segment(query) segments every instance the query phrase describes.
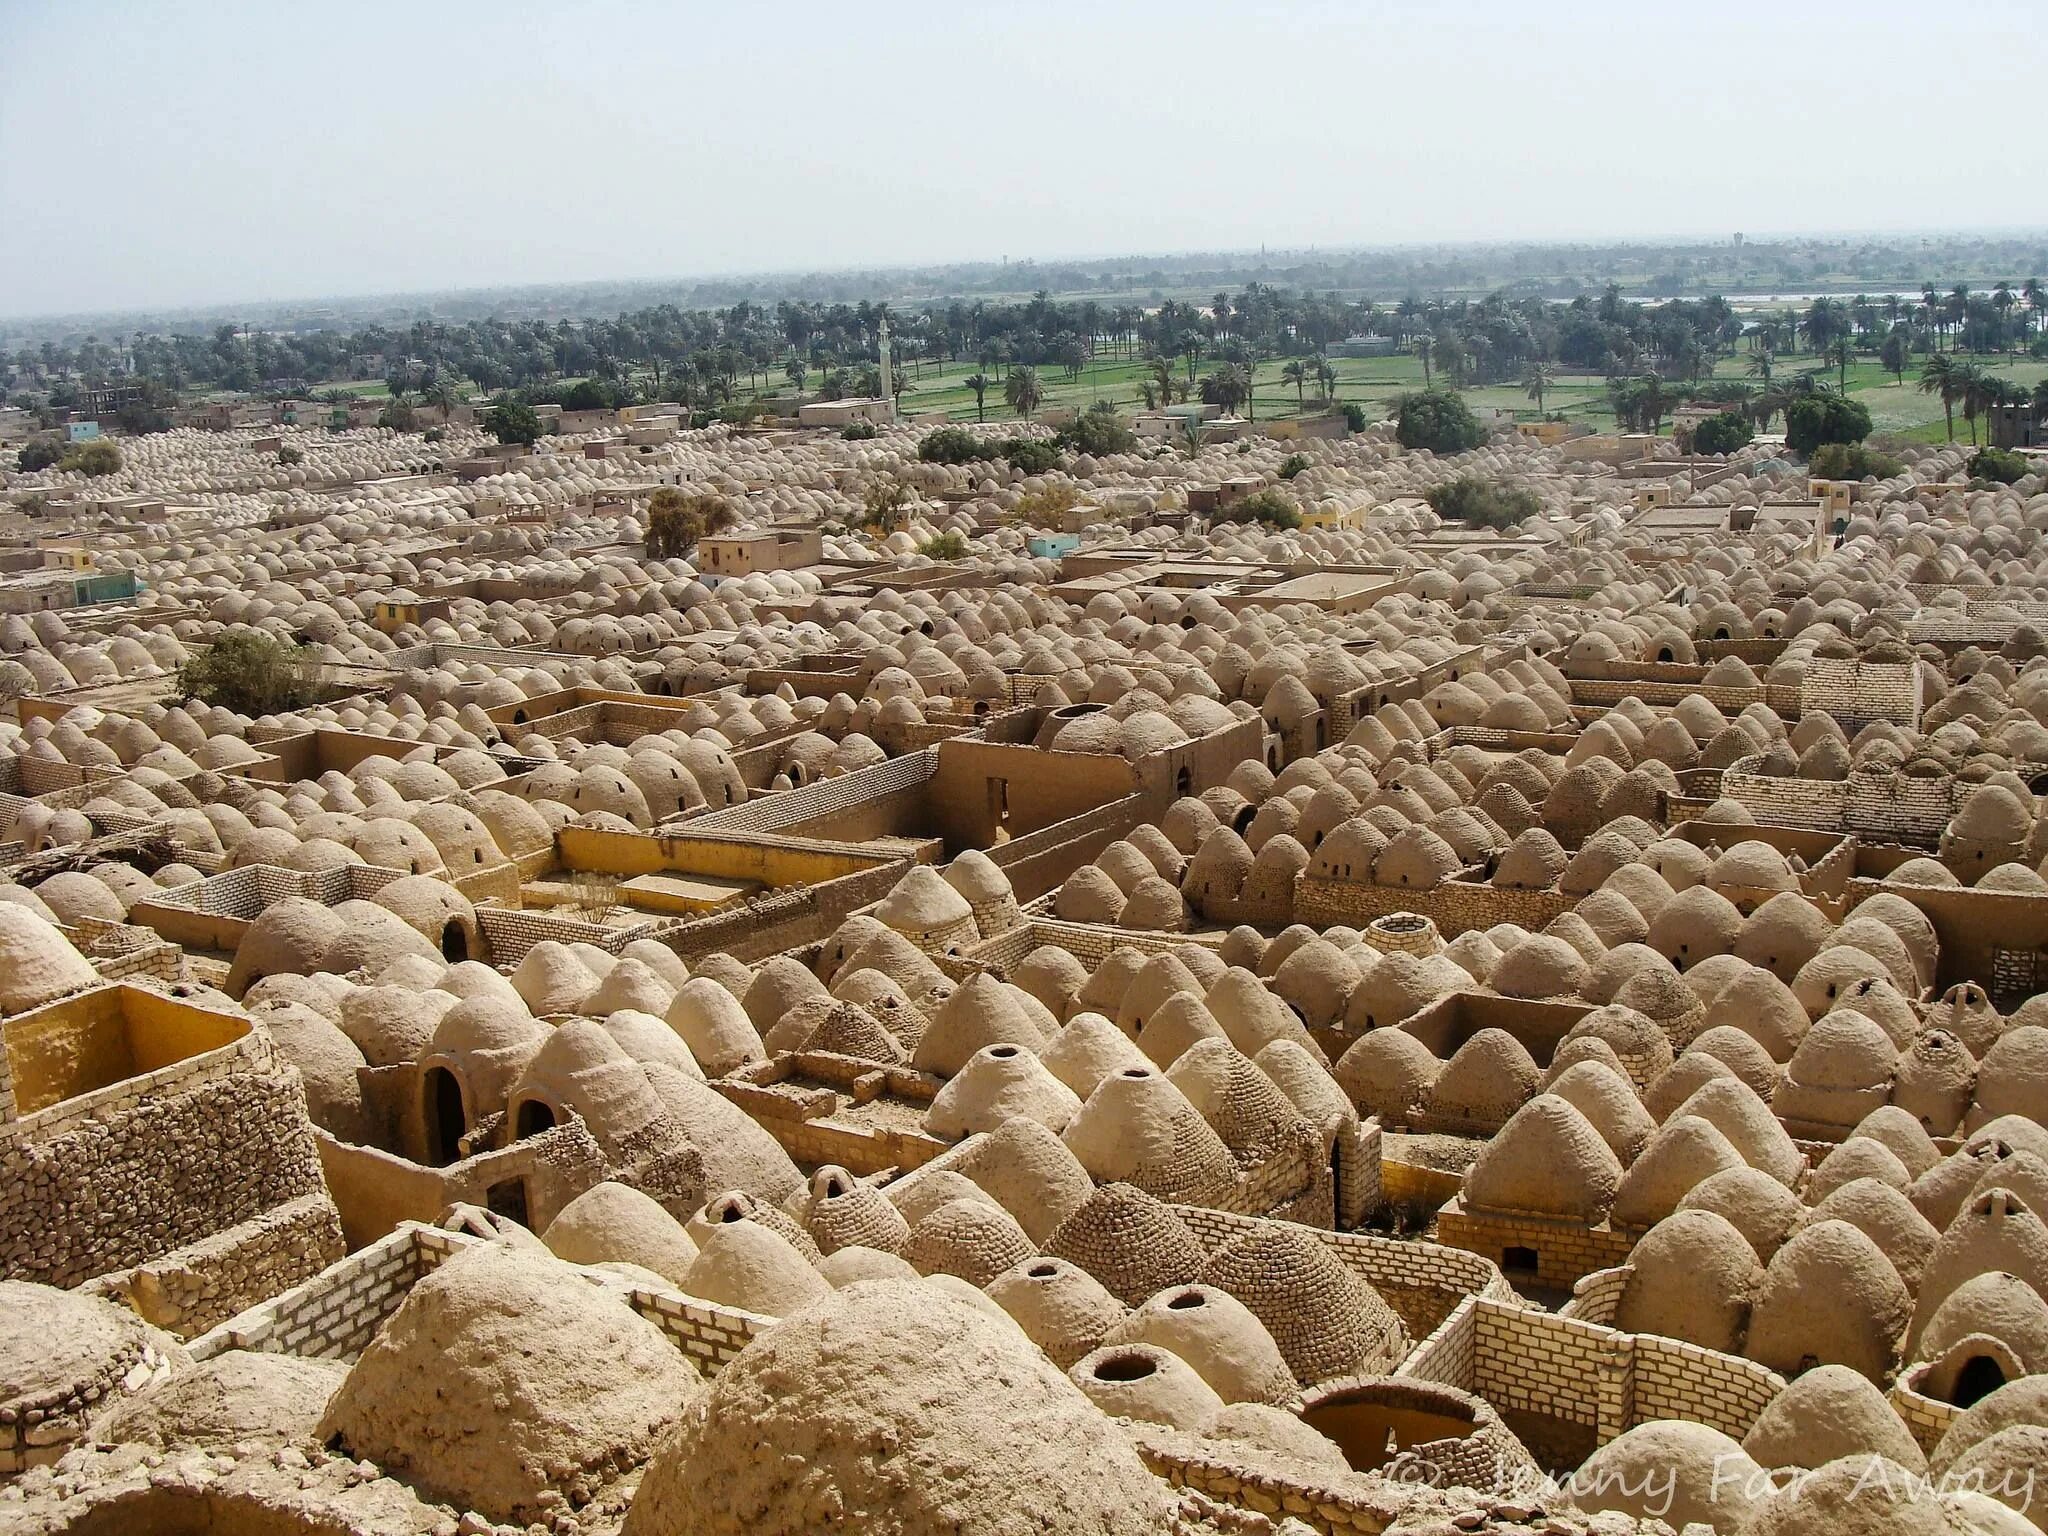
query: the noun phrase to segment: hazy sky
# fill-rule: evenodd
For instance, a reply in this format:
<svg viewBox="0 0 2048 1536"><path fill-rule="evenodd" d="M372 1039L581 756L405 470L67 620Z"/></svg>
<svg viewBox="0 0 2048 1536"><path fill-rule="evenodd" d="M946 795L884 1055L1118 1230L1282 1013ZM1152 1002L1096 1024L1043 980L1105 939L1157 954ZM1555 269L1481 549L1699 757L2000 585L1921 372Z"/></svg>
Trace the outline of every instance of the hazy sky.
<svg viewBox="0 0 2048 1536"><path fill-rule="evenodd" d="M824 268L873 263L1434 241L2036 224L2042 221L2040 95L2048 57L2038 0L1781 0L1390 3L1069 0L727 4L674 0L345 0L344 4L0 0L0 314L93 310L548 281Z"/></svg>

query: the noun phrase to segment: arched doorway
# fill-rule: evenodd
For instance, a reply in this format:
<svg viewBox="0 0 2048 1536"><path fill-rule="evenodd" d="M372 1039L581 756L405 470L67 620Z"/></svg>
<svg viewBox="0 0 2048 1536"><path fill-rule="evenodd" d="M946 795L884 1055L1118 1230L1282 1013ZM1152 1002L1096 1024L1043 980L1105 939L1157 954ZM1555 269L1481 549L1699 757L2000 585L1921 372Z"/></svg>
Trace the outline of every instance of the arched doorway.
<svg viewBox="0 0 2048 1536"><path fill-rule="evenodd" d="M528 1099L520 1104L517 1114L515 1130L515 1139L528 1139L555 1127L557 1122L553 1108L539 1099Z"/></svg>
<svg viewBox="0 0 2048 1536"><path fill-rule="evenodd" d="M469 958L469 948L465 930L459 920L451 918L444 926L439 947L444 958L451 964L461 963Z"/></svg>
<svg viewBox="0 0 2048 1536"><path fill-rule="evenodd" d="M460 1084L447 1067L435 1066L427 1069L423 1083L423 1109L428 1161L435 1166L447 1166L459 1160L461 1155L461 1139L466 1131L466 1115Z"/></svg>

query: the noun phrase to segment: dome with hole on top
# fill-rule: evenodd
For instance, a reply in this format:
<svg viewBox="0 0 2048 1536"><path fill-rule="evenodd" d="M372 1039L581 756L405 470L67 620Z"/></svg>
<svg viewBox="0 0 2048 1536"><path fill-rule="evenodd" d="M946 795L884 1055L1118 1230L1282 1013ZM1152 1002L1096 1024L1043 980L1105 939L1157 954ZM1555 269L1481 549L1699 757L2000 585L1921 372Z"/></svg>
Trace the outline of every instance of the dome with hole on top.
<svg viewBox="0 0 2048 1536"><path fill-rule="evenodd" d="M1591 1225L1604 1220L1621 1183L1621 1166L1596 1129L1571 1103L1553 1094L1540 1094L1521 1107L1489 1141L1466 1174L1460 1195L1467 1209L1565 1218Z"/></svg>
<svg viewBox="0 0 2048 1536"><path fill-rule="evenodd" d="M1018 1332L921 1282L867 1282L848 1287L757 1339L722 1371L650 1464L624 1524L624 1536L719 1536L816 1529L823 1510L858 1511L860 1528L880 1536L910 1536L943 1528L960 1536L998 1536L1019 1530L1102 1532L1104 1536L1162 1536L1173 1528L1170 1493L1086 1396Z"/></svg>
<svg viewBox="0 0 2048 1536"><path fill-rule="evenodd" d="M1154 1068L1125 1068L1101 1081L1062 1133L1063 1139L1097 1183L1128 1183L1164 1199L1178 1200L1231 1181L1237 1168L1226 1146L1177 1086Z"/></svg>
<svg viewBox="0 0 2048 1536"><path fill-rule="evenodd" d="M1224 1402L1202 1377L1170 1350L1143 1341L1103 1345L1076 1363L1067 1374L1103 1413L1193 1433L1223 1410Z"/></svg>
<svg viewBox="0 0 2048 1536"><path fill-rule="evenodd" d="M1015 1117L1029 1118L1056 1132L1063 1129L1079 1111L1082 1101L1029 1050L1017 1044L998 1043L979 1050L956 1075L943 1084L921 1120L924 1131L942 1140L959 1140L978 1131L994 1131Z"/></svg>
<svg viewBox="0 0 2048 1536"><path fill-rule="evenodd" d="M1283 1405L1296 1395L1295 1379L1266 1325L1235 1297L1216 1286L1196 1284L1167 1288L1115 1323L1105 1337L1105 1344L1148 1343L1168 1350L1189 1364L1225 1403L1260 1402Z"/></svg>
<svg viewBox="0 0 2048 1536"><path fill-rule="evenodd" d="M1026 1260L988 1282L987 1294L1005 1310L1033 1342L1063 1371L1101 1345L1127 1315L1127 1308L1084 1270L1067 1260L1041 1255Z"/></svg>
<svg viewBox="0 0 2048 1536"><path fill-rule="evenodd" d="M799 1218L823 1256L848 1247L859 1247L897 1255L908 1240L910 1226L898 1209L880 1189L855 1177L847 1169L825 1164L812 1175L801 1204Z"/></svg>

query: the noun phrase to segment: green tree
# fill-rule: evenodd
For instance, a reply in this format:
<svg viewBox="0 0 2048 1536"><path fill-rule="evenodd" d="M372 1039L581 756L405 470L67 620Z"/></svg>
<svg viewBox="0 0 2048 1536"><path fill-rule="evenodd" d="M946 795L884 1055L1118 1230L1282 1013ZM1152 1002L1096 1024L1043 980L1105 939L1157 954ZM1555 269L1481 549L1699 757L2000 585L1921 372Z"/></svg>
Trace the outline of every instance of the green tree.
<svg viewBox="0 0 2048 1536"><path fill-rule="evenodd" d="M1815 478L1835 480L1861 480L1865 478L1888 479L1901 473L1904 467L1901 460L1870 450L1864 443L1823 443L1809 458L1809 473Z"/></svg>
<svg viewBox="0 0 2048 1536"><path fill-rule="evenodd" d="M1792 401L1785 409L1787 446L1803 456L1809 456L1824 443L1859 443L1870 434L1872 423L1867 407L1829 392L1817 391Z"/></svg>
<svg viewBox="0 0 2048 1536"><path fill-rule="evenodd" d="M964 379L962 384L973 393L976 403L977 423L985 422L985 396L992 382L985 373L977 371Z"/></svg>
<svg viewBox="0 0 2048 1536"><path fill-rule="evenodd" d="M35 473L58 465L65 456L68 446L60 439L49 437L37 437L21 445L17 455L17 466L20 473Z"/></svg>
<svg viewBox="0 0 2048 1536"><path fill-rule="evenodd" d="M123 466L123 459L119 449L110 441L94 440L72 446L57 463L60 470L81 474L89 478L98 478L118 472Z"/></svg>
<svg viewBox="0 0 2048 1536"><path fill-rule="evenodd" d="M1222 523L1255 523L1267 527L1285 530L1298 528L1301 524L1300 510L1291 497L1273 487L1268 487L1240 498L1219 509L1212 521Z"/></svg>
<svg viewBox="0 0 2048 1536"><path fill-rule="evenodd" d="M1310 461L1301 453L1294 453L1287 456L1276 471L1280 479L1290 481L1310 467Z"/></svg>
<svg viewBox="0 0 2048 1536"><path fill-rule="evenodd" d="M1699 423L1694 431L1693 441L1695 452L1725 455L1739 450L1753 440L1754 432L1747 417L1741 413L1724 411Z"/></svg>
<svg viewBox="0 0 2048 1536"><path fill-rule="evenodd" d="M863 495L863 511L858 525L886 537L894 533L908 516L913 498L910 489L899 481L887 480L874 485Z"/></svg>
<svg viewBox="0 0 2048 1536"><path fill-rule="evenodd" d="M1319 354L1315 361L1314 370L1319 387L1326 400L1334 400L1337 383L1337 372L1326 357Z"/></svg>
<svg viewBox="0 0 2048 1536"><path fill-rule="evenodd" d="M1929 356L1923 364L1919 382L1920 393L1939 395L1946 417L1948 442L1954 442L1954 408L1962 395L1962 381L1959 374L1960 365L1951 355L1937 351Z"/></svg>
<svg viewBox="0 0 2048 1536"><path fill-rule="evenodd" d="M724 530L734 522L734 513L724 497L713 493L685 493L676 487L662 486L649 499L645 546L648 559L672 559L685 557L706 536Z"/></svg>
<svg viewBox="0 0 2048 1536"><path fill-rule="evenodd" d="M1004 393L1006 402L1018 416L1028 419L1040 408L1045 396L1035 368L1022 365L1012 368L1005 382Z"/></svg>
<svg viewBox="0 0 2048 1536"><path fill-rule="evenodd" d="M2012 485L2031 471L2028 461L2020 454L1992 447L1984 447L1977 451L1970 460L1969 473L1974 478L2006 485Z"/></svg>
<svg viewBox="0 0 2048 1536"><path fill-rule="evenodd" d="M1460 521L1471 527L1511 528L1540 513L1542 505L1532 491L1517 487L1504 487L1489 479L1467 475L1434 487L1424 494L1432 507L1446 521Z"/></svg>
<svg viewBox="0 0 2048 1536"><path fill-rule="evenodd" d="M283 467L291 467L296 466L303 462L303 453L297 447L286 445L280 448L278 454L278 463Z"/></svg>
<svg viewBox="0 0 2048 1536"><path fill-rule="evenodd" d="M1524 375L1523 382L1527 397L1535 400L1539 416L1545 409L1545 394L1554 377L1553 371L1546 362L1538 360L1531 363Z"/></svg>
<svg viewBox="0 0 2048 1536"><path fill-rule="evenodd" d="M1280 372L1282 381L1293 385L1297 391L1298 413L1305 413L1305 388L1310 369L1300 360L1291 360L1283 366Z"/></svg>
<svg viewBox="0 0 2048 1536"><path fill-rule="evenodd" d="M1098 457L1111 454L1132 452L1136 446L1136 438L1111 401L1097 402L1079 416L1072 426L1058 434L1056 440L1073 451Z"/></svg>
<svg viewBox="0 0 2048 1536"><path fill-rule="evenodd" d="M1453 454L1479 447L1485 442L1486 434L1461 397L1453 392L1427 390L1401 396L1397 403L1396 438L1405 449L1424 449L1441 454Z"/></svg>
<svg viewBox="0 0 2048 1536"><path fill-rule="evenodd" d="M791 383L796 393L800 396L803 390L808 371L804 362L799 358L792 356L785 365L783 371L785 376Z"/></svg>
<svg viewBox="0 0 2048 1536"><path fill-rule="evenodd" d="M542 436L542 423L533 408L523 402L507 398L495 403L486 415L485 428L502 444L519 444L530 447Z"/></svg>
<svg viewBox="0 0 2048 1536"><path fill-rule="evenodd" d="M309 652L258 630L237 629L224 632L211 646L182 663L177 675L177 695L253 717L276 714L303 708L316 700L316 678Z"/></svg>
<svg viewBox="0 0 2048 1536"><path fill-rule="evenodd" d="M1985 413L1992 392L1988 386L1989 378L1982 366L1974 362L1964 362L1956 366L1960 401L1969 430L1973 447L1978 444L1977 419Z"/></svg>
<svg viewBox="0 0 2048 1536"><path fill-rule="evenodd" d="M1894 326L1886 336L1880 347L1880 360L1885 369L1895 374L1895 385L1902 388L1904 368L1910 363L1910 338L1904 326Z"/></svg>
<svg viewBox="0 0 2048 1536"><path fill-rule="evenodd" d="M1853 337L1846 331L1842 331L1828 344L1826 356L1838 369L1838 388L1842 393L1847 394L1846 371L1855 354Z"/></svg>

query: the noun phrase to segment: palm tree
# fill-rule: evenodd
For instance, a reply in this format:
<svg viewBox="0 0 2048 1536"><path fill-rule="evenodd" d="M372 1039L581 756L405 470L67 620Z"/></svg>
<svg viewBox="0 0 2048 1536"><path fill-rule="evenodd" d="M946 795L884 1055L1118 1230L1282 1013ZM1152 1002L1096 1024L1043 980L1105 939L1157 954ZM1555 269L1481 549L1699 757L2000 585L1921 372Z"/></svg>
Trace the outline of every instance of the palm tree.
<svg viewBox="0 0 2048 1536"><path fill-rule="evenodd" d="M786 364L783 371L800 397L808 372L806 365L800 358L792 356Z"/></svg>
<svg viewBox="0 0 2048 1536"><path fill-rule="evenodd" d="M1011 368L1004 388L1005 400L1019 416L1029 419L1044 401L1043 391L1034 367L1020 365Z"/></svg>
<svg viewBox="0 0 2048 1536"><path fill-rule="evenodd" d="M985 395L992 381L983 372L977 372L966 377L963 381L964 386L972 391L976 400L977 418L978 423L985 421Z"/></svg>
<svg viewBox="0 0 2048 1536"><path fill-rule="evenodd" d="M1297 389L1298 414L1305 413L1305 387L1310 371L1310 367L1299 360L1291 360L1283 366L1280 372L1283 382L1292 384Z"/></svg>
<svg viewBox="0 0 2048 1536"><path fill-rule="evenodd" d="M1547 363L1539 360L1532 363L1525 374L1523 382L1528 397L1535 400L1539 416L1543 414L1545 391L1554 378L1553 372Z"/></svg>
<svg viewBox="0 0 2048 1536"><path fill-rule="evenodd" d="M1931 354L1924 363L1920 377L1919 388L1922 393L1938 395L1944 408L1947 424L1947 440L1952 443L1955 439L1954 428L1954 405L1960 397L1961 389L1958 373L1959 366L1949 354L1937 351Z"/></svg>
<svg viewBox="0 0 2048 1536"><path fill-rule="evenodd" d="M1982 367L1974 362L1966 362L1957 366L1958 388L1965 418L1969 425L1972 447L1978 446L1976 423L1978 416L1983 413L1988 402L1986 387L1988 377Z"/></svg>
<svg viewBox="0 0 2048 1536"><path fill-rule="evenodd" d="M423 390L422 397L427 404L442 410L445 419L452 420L452 413L455 407L463 402L465 393L451 375L440 373Z"/></svg>
<svg viewBox="0 0 2048 1536"><path fill-rule="evenodd" d="M1836 336L1827 349L1828 360L1837 366L1840 392L1846 395L1846 370L1855 355L1853 339L1845 331Z"/></svg>
<svg viewBox="0 0 2048 1536"><path fill-rule="evenodd" d="M1326 356L1318 355L1314 365L1315 376L1325 399L1334 401L1337 382L1337 372Z"/></svg>
<svg viewBox="0 0 2048 1536"><path fill-rule="evenodd" d="M1760 378L1767 390L1771 383L1774 365L1774 351L1767 343L1752 355L1746 367L1747 373L1751 376Z"/></svg>
<svg viewBox="0 0 2048 1536"><path fill-rule="evenodd" d="M1153 357L1148 364L1159 394L1159 402L1161 406L1172 405L1176 387L1174 374L1170 359L1163 357Z"/></svg>
<svg viewBox="0 0 2048 1536"><path fill-rule="evenodd" d="M1430 338L1424 337L1414 341L1411 351L1422 361L1425 372L1425 390L1433 389L1432 360L1432 342Z"/></svg>

